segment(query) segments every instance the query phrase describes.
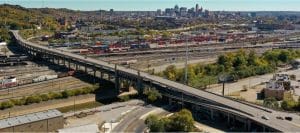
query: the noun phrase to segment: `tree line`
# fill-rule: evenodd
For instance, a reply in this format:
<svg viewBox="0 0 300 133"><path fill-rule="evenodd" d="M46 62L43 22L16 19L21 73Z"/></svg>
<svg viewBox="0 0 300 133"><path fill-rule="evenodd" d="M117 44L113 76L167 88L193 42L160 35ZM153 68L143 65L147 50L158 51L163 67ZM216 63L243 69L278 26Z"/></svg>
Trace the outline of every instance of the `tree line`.
<svg viewBox="0 0 300 133"><path fill-rule="evenodd" d="M284 49L269 50L265 52L261 55L256 54L256 52L252 50L248 52L242 49L238 51L233 53L228 53L220 55L217 59L216 63L204 65L202 64L188 65L188 85L192 86L196 88L205 89L208 85L218 83L218 77L221 75L228 75L227 77L232 81L248 77L257 75L261 75L272 72L276 70L277 66L288 63L292 60L300 57L300 50ZM168 79L179 82L184 83L184 69L177 69L175 65L171 65L166 68L163 72L158 74L159 75Z"/></svg>
<svg viewBox="0 0 300 133"><path fill-rule="evenodd" d="M43 94L36 94L25 97L23 97L19 99L11 99L0 103L0 109L3 110L9 108L13 108L11 107L16 106L29 105L35 103L39 103L43 101L47 101L57 99L64 99L73 96L83 95L85 94L94 93L99 87L99 85L95 85L91 87L86 87L78 89L66 90L65 90L61 92L51 92Z"/></svg>

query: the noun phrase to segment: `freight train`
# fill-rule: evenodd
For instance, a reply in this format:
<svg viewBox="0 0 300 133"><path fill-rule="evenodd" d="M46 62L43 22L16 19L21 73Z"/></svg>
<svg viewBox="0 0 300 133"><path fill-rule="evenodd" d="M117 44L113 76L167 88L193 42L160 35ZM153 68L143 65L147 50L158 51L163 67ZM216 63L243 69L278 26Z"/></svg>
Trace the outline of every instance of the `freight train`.
<svg viewBox="0 0 300 133"><path fill-rule="evenodd" d="M7 88L17 86L17 79L14 77L6 77L0 80L0 88Z"/></svg>
<svg viewBox="0 0 300 133"><path fill-rule="evenodd" d="M30 79L24 80L24 79L20 81L18 81L16 77L5 77L1 79L0 80L0 89L2 89L14 87L21 85L29 84L34 83L50 80L54 79L61 78L69 76L73 76L75 72L74 70L70 70L70 71L52 75L44 75L28 80Z"/></svg>

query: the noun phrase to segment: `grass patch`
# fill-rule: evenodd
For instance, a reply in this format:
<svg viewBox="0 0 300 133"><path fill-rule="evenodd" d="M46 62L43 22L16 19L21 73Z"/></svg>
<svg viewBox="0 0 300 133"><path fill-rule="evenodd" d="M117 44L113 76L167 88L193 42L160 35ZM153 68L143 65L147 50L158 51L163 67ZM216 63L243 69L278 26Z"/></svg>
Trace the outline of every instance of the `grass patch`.
<svg viewBox="0 0 300 133"><path fill-rule="evenodd" d="M90 102L79 104L75 104L75 111L77 111L85 109L89 109L101 106L103 105L102 103L95 101L91 102ZM69 105L71 106L60 107L62 108L58 108L56 109L63 113L70 112L70 111L74 111L74 105Z"/></svg>
<svg viewBox="0 0 300 133"><path fill-rule="evenodd" d="M229 94L228 95L228 96L232 96L236 97L240 96L240 93L242 92L238 91L237 92L233 92Z"/></svg>

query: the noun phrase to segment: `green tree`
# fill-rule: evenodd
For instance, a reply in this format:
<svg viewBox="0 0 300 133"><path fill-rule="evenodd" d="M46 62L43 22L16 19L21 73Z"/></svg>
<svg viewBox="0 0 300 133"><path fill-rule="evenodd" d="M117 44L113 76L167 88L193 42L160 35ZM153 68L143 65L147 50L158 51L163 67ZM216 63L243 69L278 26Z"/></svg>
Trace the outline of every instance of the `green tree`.
<svg viewBox="0 0 300 133"><path fill-rule="evenodd" d="M226 62L227 62L225 55L220 55L218 58L217 63L220 65L224 65L224 67Z"/></svg>
<svg viewBox="0 0 300 133"><path fill-rule="evenodd" d="M257 65L257 59L258 61L256 54L254 50L251 50L248 55L248 61L247 59L248 65Z"/></svg>
<svg viewBox="0 0 300 133"><path fill-rule="evenodd" d="M281 107L282 109L290 111L295 109L297 106L297 102L296 102L293 100L285 100L281 102Z"/></svg>
<svg viewBox="0 0 300 133"><path fill-rule="evenodd" d="M278 106L279 106L277 101L274 97L270 97L265 99L264 98L263 105L270 108L278 108Z"/></svg>
<svg viewBox="0 0 300 133"><path fill-rule="evenodd" d="M192 114L189 110L185 109L182 109L182 110L176 113L170 117L170 122L171 122L170 124L171 128L166 130L173 132L192 132L194 127L194 120Z"/></svg>
<svg viewBox="0 0 300 133"><path fill-rule="evenodd" d="M165 124L163 120L159 119L158 116L154 115L150 115L146 118L145 123L150 130L150 132L165 132L165 127L164 129Z"/></svg>
<svg viewBox="0 0 300 133"><path fill-rule="evenodd" d="M148 102L154 102L158 99L162 98L162 96L159 92L159 91L153 88L147 88L149 89L145 89L144 94L148 97L146 98L150 101Z"/></svg>
<svg viewBox="0 0 300 133"><path fill-rule="evenodd" d="M171 80L175 81L176 79L176 73L177 75L176 70L176 66L175 65L171 65L169 66L164 70L166 71L163 71L164 76L168 79Z"/></svg>
<svg viewBox="0 0 300 133"><path fill-rule="evenodd" d="M283 62L286 63L288 60L289 62L290 57L289 56L289 52L285 50L283 50L283 52L282 50L278 56L278 59Z"/></svg>

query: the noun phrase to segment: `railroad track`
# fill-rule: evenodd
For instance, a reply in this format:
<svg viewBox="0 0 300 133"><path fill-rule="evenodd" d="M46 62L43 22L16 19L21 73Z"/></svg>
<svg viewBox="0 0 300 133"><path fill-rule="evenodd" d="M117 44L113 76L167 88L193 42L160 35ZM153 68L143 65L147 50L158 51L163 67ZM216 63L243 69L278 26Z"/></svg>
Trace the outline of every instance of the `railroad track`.
<svg viewBox="0 0 300 133"><path fill-rule="evenodd" d="M86 87L86 85L77 85L75 86L71 86L70 88L61 90L47 91L49 92L37 93L40 94L48 94L50 92L61 92L65 90L69 90L78 89L84 87ZM27 94L19 96L14 96L3 98L0 99L0 102L6 101L12 99L21 99L21 98L33 95L34 94ZM36 92L35 94L37 94Z"/></svg>
<svg viewBox="0 0 300 133"><path fill-rule="evenodd" d="M66 90L76 89L84 87L91 86L90 84L86 83L83 82L78 79L66 77L66 80L54 81L49 82L45 83L41 82L38 84L35 83L35 84L26 85L26 87L20 86L7 89L4 89L0 90L0 101L4 101L10 99L20 98L25 96L29 96L33 94L41 94L50 92L57 92L61 91ZM7 92L9 91L10 93Z"/></svg>
<svg viewBox="0 0 300 133"><path fill-rule="evenodd" d="M18 76L30 73L35 73L42 72L53 71L48 69L42 70L31 70L35 68L33 68L30 70L18 71L8 72L4 72L0 74L0 77L5 76Z"/></svg>

